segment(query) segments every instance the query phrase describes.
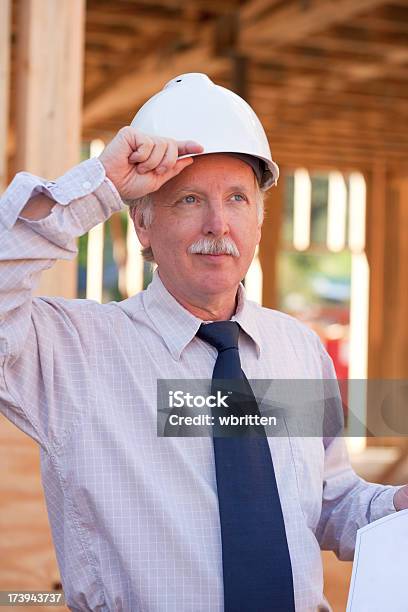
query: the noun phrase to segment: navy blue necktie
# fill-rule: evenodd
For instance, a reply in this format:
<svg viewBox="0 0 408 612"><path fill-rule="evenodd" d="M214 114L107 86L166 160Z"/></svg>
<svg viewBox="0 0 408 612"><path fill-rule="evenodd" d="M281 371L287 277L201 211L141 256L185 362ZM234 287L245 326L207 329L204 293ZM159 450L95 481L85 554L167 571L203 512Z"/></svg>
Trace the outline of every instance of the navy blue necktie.
<svg viewBox="0 0 408 612"><path fill-rule="evenodd" d="M222 543L225 612L291 612L295 611L292 571L283 517L273 464L265 431L262 426L263 435L259 435L259 427L256 435L235 435L228 437L213 436ZM238 346L239 325L232 321L221 321L202 325L196 335L215 347L218 352L212 379L212 393L216 392L220 381L239 381L245 388L245 406L232 407L232 413L242 411L259 414L259 409L251 388L241 368Z"/></svg>

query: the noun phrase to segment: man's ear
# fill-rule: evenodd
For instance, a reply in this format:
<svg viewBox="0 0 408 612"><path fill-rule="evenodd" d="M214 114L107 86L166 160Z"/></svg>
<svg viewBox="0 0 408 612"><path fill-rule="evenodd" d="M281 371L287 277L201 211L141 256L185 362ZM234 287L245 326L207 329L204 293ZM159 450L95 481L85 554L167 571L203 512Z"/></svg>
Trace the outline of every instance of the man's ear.
<svg viewBox="0 0 408 612"><path fill-rule="evenodd" d="M136 233L141 244L144 249L150 247L150 233L149 229L145 227L142 220L142 216L136 207L132 207L129 212L131 218L133 222Z"/></svg>

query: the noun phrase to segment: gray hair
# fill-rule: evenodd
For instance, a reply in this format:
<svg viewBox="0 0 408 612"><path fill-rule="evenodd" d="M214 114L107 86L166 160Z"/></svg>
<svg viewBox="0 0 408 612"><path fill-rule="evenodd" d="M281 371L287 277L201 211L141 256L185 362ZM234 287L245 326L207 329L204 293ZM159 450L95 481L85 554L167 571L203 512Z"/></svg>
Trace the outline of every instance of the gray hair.
<svg viewBox="0 0 408 612"><path fill-rule="evenodd" d="M154 207L152 194L148 194L140 198L131 201L127 200L126 203L129 207L129 213L132 219L135 220L135 216L138 215L141 225L146 228L150 227L153 221L153 209ZM255 181L256 191L256 200L258 223L262 225L264 217L264 206L265 192L262 191L257 180ZM146 262L155 263L153 252L151 247L144 247L141 251L143 258Z"/></svg>

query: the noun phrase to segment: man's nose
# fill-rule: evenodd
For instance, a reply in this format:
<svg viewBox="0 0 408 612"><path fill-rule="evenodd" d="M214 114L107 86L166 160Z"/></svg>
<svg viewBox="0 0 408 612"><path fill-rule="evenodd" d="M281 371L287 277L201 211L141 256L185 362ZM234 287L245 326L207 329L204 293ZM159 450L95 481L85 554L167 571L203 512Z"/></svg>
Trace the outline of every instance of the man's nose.
<svg viewBox="0 0 408 612"><path fill-rule="evenodd" d="M203 231L205 235L211 235L218 238L223 236L229 233L229 226L226 213L225 208L222 202L213 202L208 208L206 212L206 218L205 216Z"/></svg>

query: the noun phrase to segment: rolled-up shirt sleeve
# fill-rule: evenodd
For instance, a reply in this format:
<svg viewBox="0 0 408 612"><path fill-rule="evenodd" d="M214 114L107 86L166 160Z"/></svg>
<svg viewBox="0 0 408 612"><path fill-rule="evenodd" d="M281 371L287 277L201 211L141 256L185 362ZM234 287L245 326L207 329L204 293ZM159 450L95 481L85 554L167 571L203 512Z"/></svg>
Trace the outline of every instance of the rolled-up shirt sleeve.
<svg viewBox="0 0 408 612"><path fill-rule="evenodd" d="M324 438L325 454L322 499L322 511L316 533L320 546L323 550L333 550L341 560L353 560L356 538L358 529L376 520L396 511L393 501L394 495L400 487L396 486L375 484L367 482L356 474L351 465L345 441L341 430L340 435ZM319 341L319 348L322 364L322 378L326 380L332 380L336 378L334 367L331 359ZM339 410L343 407L340 399L338 403Z"/></svg>
<svg viewBox="0 0 408 612"><path fill-rule="evenodd" d="M106 220L114 213L125 207L115 187L105 175L104 167L96 157L79 164L55 181L48 181L25 172L18 173L0 199L0 410L18 426L41 443L45 441L36 421L34 401L30 408L21 406L19 388L30 384L35 399L35 389L44 383L39 378L48 375L44 370L46 352L40 350L39 341L48 343L49 350L55 349L52 343L52 334L57 328L56 317L67 324L67 319L56 306L58 300L53 304L52 298L33 298L33 291L38 284L42 271L50 267L59 259L73 259L77 253L76 239L98 224ZM50 214L39 220L29 220L20 216L28 200L38 193L43 193L55 202ZM15 374L18 370L21 386Z"/></svg>

